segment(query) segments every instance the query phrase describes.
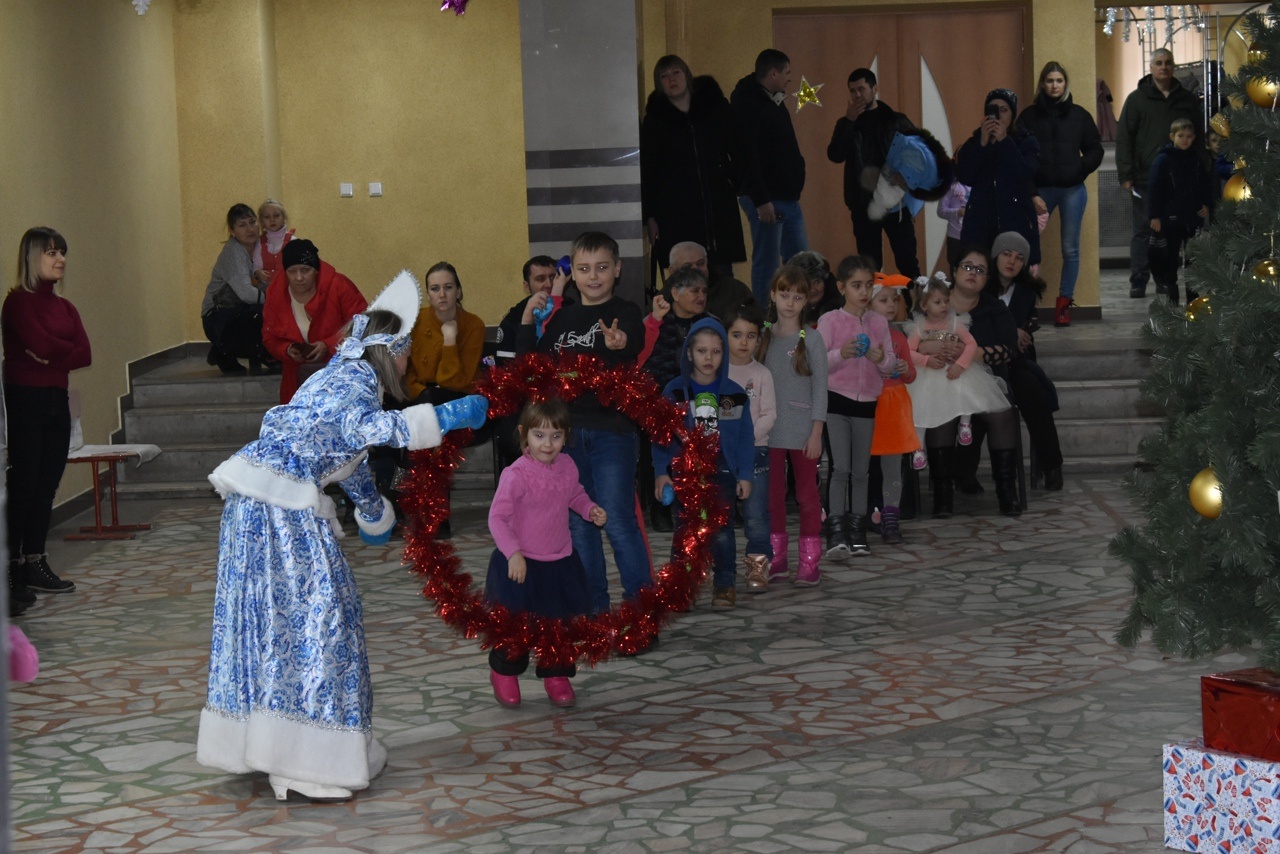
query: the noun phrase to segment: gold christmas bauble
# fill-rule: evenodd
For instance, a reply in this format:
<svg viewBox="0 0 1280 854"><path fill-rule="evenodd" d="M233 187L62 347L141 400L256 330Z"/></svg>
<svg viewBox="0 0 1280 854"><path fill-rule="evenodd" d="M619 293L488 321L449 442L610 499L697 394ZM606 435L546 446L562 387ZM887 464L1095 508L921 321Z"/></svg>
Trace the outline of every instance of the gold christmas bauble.
<svg viewBox="0 0 1280 854"><path fill-rule="evenodd" d="M1275 288L1280 282L1280 261L1274 258L1266 258L1254 265L1251 272L1254 279L1258 284Z"/></svg>
<svg viewBox="0 0 1280 854"><path fill-rule="evenodd" d="M1201 515L1209 519L1215 519L1219 517L1222 511L1223 503L1222 487L1212 467L1206 467L1197 474L1191 481L1189 491L1190 501L1194 509Z"/></svg>
<svg viewBox="0 0 1280 854"><path fill-rule="evenodd" d="M1252 194L1243 174L1238 173L1231 176L1224 185L1223 194L1223 198L1228 201L1235 202L1239 202L1250 198Z"/></svg>
<svg viewBox="0 0 1280 854"><path fill-rule="evenodd" d="M1195 320L1199 318L1212 313L1212 309L1209 300L1208 296L1202 296L1195 299L1186 306L1186 317L1190 320Z"/></svg>
<svg viewBox="0 0 1280 854"><path fill-rule="evenodd" d="M1230 130L1229 121L1223 113L1219 112L1213 115L1209 121L1210 128L1224 139L1229 138L1229 132Z"/></svg>
<svg viewBox="0 0 1280 854"><path fill-rule="evenodd" d="M1234 170L1239 171L1244 170L1247 166L1247 160L1242 156L1238 156L1234 159L1233 166Z"/></svg>
<svg viewBox="0 0 1280 854"><path fill-rule="evenodd" d="M1265 58L1265 54L1261 49L1257 43L1251 43L1248 48L1246 56L1247 63L1252 64L1260 64Z"/></svg>
<svg viewBox="0 0 1280 854"><path fill-rule="evenodd" d="M1280 93L1280 83L1262 78L1253 78L1246 85L1246 92L1250 98L1257 106L1268 109L1273 109L1277 102L1277 97Z"/></svg>

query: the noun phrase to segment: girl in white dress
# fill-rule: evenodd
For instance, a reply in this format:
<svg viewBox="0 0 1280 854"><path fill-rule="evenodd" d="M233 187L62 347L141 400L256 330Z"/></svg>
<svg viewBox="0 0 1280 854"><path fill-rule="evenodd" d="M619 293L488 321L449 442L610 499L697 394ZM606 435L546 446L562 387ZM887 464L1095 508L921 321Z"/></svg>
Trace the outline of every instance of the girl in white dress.
<svg viewBox="0 0 1280 854"><path fill-rule="evenodd" d="M916 300L917 309L906 329L912 359L917 368L916 381L907 387L911 397L914 422L923 448L925 429L943 425L959 417L958 441L962 446L972 443L971 416L976 413L1001 411L1009 408L1010 404L1000 382L977 356L979 347L968 331L968 315L956 316L950 305L950 284L941 272L932 279L918 278ZM919 344L926 340L959 341L964 348L960 356L949 362L940 356L930 356L919 353ZM927 458L923 449L913 453L912 466L917 470L925 468Z"/></svg>

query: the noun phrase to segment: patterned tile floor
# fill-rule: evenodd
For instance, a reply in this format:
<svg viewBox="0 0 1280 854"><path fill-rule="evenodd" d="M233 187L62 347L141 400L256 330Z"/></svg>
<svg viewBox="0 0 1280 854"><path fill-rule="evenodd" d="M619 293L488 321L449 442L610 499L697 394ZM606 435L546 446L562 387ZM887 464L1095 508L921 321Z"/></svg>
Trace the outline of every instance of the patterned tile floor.
<svg viewBox="0 0 1280 854"><path fill-rule="evenodd" d="M1125 569L1106 552L1108 539L1133 513L1116 477L1070 477L1062 493L1033 493L1031 510L1018 522L997 516L991 495L960 502L961 514L946 522L909 521L905 545L827 569L819 588L782 587L741 599L735 611L695 610L667 627L657 652L581 671L575 709L553 709L532 677L524 680L525 703L518 711L499 708L489 693L484 654L435 619L391 546L376 548L345 541L361 587L375 690L375 728L391 755L385 772L348 804L276 803L263 777L219 774L194 762L194 743L204 687L219 509L214 503L125 504L128 520L151 519L156 527L130 543L52 544L54 565L80 587L74 595L45 597L21 621L42 655L42 677L11 694L13 851L39 851L580 852L973 852L1144 852L1161 850L1160 745L1199 732L1198 675L1251 665L1248 655L1229 654L1194 663L1167 659L1148 644L1126 651L1111 640L1129 599ZM1127 301L1124 273L1104 273L1105 321L1042 333L1041 352L1112 347L1144 321L1146 301ZM487 479L477 474L455 492L455 541L466 563L482 573L491 545L483 526Z"/></svg>
<svg viewBox="0 0 1280 854"><path fill-rule="evenodd" d="M489 695L484 654L434 618L391 546L377 548L345 540L362 589L375 688L375 728L391 753L386 771L348 804L276 803L263 777L219 774L194 762L194 738L202 699L214 576L218 504L125 505L130 517L150 516L155 529L132 542L53 546L59 569L80 587L74 595L46 597L20 621L43 655L42 677L12 694L13 754L11 804L16 851L181 851L193 850L371 852L825 852L1124 852L1161 850L1160 747L1198 732L1198 675L1250 664L1241 654L1192 663L1165 659L1149 645L1126 651L1111 641L1129 594L1125 571L1106 551L1107 540L1131 511L1115 478L1072 478L1060 494L1032 493L1032 510L1016 522L996 515L991 495L962 502L961 514L946 522L910 521L902 548L876 547L871 557L828 567L820 587L744 595L734 611L695 610L670 625L657 652L582 670L576 709L554 710L530 677L521 709L503 710ZM482 571L490 545L484 529L481 479L458 500L455 541L466 563Z"/></svg>

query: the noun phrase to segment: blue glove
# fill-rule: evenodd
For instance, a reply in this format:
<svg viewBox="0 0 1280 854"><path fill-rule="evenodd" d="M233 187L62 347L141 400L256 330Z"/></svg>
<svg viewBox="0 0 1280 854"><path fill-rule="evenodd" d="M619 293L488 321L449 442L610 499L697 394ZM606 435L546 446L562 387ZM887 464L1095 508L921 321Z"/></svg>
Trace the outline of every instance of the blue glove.
<svg viewBox="0 0 1280 854"><path fill-rule="evenodd" d="M367 532L362 528L359 529L359 535L362 540L369 545L378 546L385 545L390 539L395 526L394 525L382 534L371 534Z"/></svg>
<svg viewBox="0 0 1280 854"><path fill-rule="evenodd" d="M853 357L856 358L864 356L870 348L870 341L868 336L864 333L856 336L854 340L854 346Z"/></svg>
<svg viewBox="0 0 1280 854"><path fill-rule="evenodd" d="M572 263L570 255L565 255L558 261L556 266L557 272L566 275L570 275L572 270Z"/></svg>
<svg viewBox="0 0 1280 854"><path fill-rule="evenodd" d="M485 423L489 401L481 395L471 395L456 400L436 405L435 412L441 431L445 433L460 429L477 429Z"/></svg>
<svg viewBox="0 0 1280 854"><path fill-rule="evenodd" d="M549 298L546 304L540 308L535 309L532 313L535 320L536 337L540 340L543 335L545 323L552 313L554 309L554 305L550 298Z"/></svg>
<svg viewBox="0 0 1280 854"><path fill-rule="evenodd" d="M661 499L661 503L665 506L669 506L673 504L675 500L675 494L671 484L665 484L663 490Z"/></svg>

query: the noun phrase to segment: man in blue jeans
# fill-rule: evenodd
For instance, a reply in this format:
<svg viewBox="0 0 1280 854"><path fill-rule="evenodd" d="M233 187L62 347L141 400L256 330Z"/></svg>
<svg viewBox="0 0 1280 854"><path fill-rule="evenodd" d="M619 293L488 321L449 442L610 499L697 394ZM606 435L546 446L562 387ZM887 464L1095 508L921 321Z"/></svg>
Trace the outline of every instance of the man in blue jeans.
<svg viewBox="0 0 1280 854"><path fill-rule="evenodd" d="M803 215L799 202L805 179L805 164L785 101L786 91L791 79L789 57L780 51L768 48L757 56L754 72L738 81L730 100L739 124L746 152L742 192L739 201L748 218L752 237L752 289L760 306L768 306L770 280L783 259L809 248Z"/></svg>

